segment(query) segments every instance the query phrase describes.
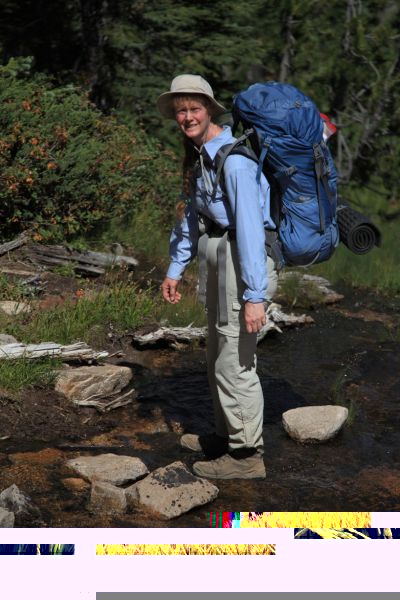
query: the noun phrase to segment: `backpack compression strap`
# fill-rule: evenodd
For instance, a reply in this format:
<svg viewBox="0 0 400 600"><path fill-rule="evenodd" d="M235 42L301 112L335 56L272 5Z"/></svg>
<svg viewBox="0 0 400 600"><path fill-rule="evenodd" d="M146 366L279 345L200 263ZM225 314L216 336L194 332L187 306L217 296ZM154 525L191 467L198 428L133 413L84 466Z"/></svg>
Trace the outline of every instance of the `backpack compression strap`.
<svg viewBox="0 0 400 600"><path fill-rule="evenodd" d="M325 171L325 159L320 144L314 144L313 148L315 165L315 170L317 182L317 194L319 209L320 225L321 233L325 233L325 218L324 211L322 203L320 196L320 190L321 180L324 187L325 193L327 197L330 204L332 205L332 196L331 192L329 188L327 177Z"/></svg>

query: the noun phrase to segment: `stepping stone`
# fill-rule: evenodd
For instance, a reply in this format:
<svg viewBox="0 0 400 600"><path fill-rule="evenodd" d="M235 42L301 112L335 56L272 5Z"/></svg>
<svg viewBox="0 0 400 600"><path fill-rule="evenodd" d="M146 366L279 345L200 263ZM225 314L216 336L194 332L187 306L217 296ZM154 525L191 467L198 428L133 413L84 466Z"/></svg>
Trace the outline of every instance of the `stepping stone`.
<svg viewBox="0 0 400 600"><path fill-rule="evenodd" d="M144 463L138 457L122 456L110 453L94 456L80 457L67 461L67 466L72 469L84 478L92 482L97 481L105 481L115 485L120 485L133 482L150 472Z"/></svg>
<svg viewBox="0 0 400 600"><path fill-rule="evenodd" d="M156 470L147 477L141 481L125 489L129 507L142 505L157 515L160 519L171 519L179 516L195 507L203 505L215 499L219 492L218 488L207 480L194 476L182 462L177 461L167 466Z"/></svg>
<svg viewBox="0 0 400 600"><path fill-rule="evenodd" d="M301 407L289 410L282 414L282 418L283 426L290 437L297 441L304 442L324 442L334 437L340 430L346 421L348 416L348 409L344 407L335 405L327 405L323 406L315 406Z"/></svg>

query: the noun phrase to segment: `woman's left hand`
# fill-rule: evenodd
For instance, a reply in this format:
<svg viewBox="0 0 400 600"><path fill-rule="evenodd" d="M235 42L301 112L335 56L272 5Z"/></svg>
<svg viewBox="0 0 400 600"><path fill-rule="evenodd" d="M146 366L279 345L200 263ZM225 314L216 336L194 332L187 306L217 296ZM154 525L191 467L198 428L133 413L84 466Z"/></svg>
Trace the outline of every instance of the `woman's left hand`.
<svg viewBox="0 0 400 600"><path fill-rule="evenodd" d="M264 306L263 302L259 303L254 303L247 301L244 307L244 318L246 326L246 331L249 333L257 333L266 323L266 315Z"/></svg>

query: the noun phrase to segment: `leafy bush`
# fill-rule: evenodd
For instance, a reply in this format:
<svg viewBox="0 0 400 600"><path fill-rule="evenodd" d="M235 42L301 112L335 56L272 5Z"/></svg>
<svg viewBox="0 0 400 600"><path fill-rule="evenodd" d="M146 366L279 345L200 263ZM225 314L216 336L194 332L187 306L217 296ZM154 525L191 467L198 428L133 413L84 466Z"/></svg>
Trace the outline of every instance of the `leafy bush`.
<svg viewBox="0 0 400 600"><path fill-rule="evenodd" d="M9 237L30 228L36 240L52 240L84 233L103 221L118 216L128 216L143 208L144 203L156 204L163 208L173 205L178 183L177 163L168 152L161 152L155 142L147 137L140 129L120 124L111 116L105 116L88 100L87 95L74 86L55 87L47 76L31 73L32 58L17 58L0 68L0 169L1 237Z"/></svg>

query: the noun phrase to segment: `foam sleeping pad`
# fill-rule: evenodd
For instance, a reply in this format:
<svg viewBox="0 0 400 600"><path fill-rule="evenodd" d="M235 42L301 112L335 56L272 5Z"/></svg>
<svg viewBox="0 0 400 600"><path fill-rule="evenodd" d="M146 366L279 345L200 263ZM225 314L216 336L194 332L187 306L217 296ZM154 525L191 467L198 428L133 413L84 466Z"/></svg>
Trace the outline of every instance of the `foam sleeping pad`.
<svg viewBox="0 0 400 600"><path fill-rule="evenodd" d="M340 236L340 241L344 243L353 253L361 255L366 253L373 249L374 246L380 246L381 242L381 234L379 230L368 217L351 208L348 204L339 204L337 210L337 218Z"/></svg>

